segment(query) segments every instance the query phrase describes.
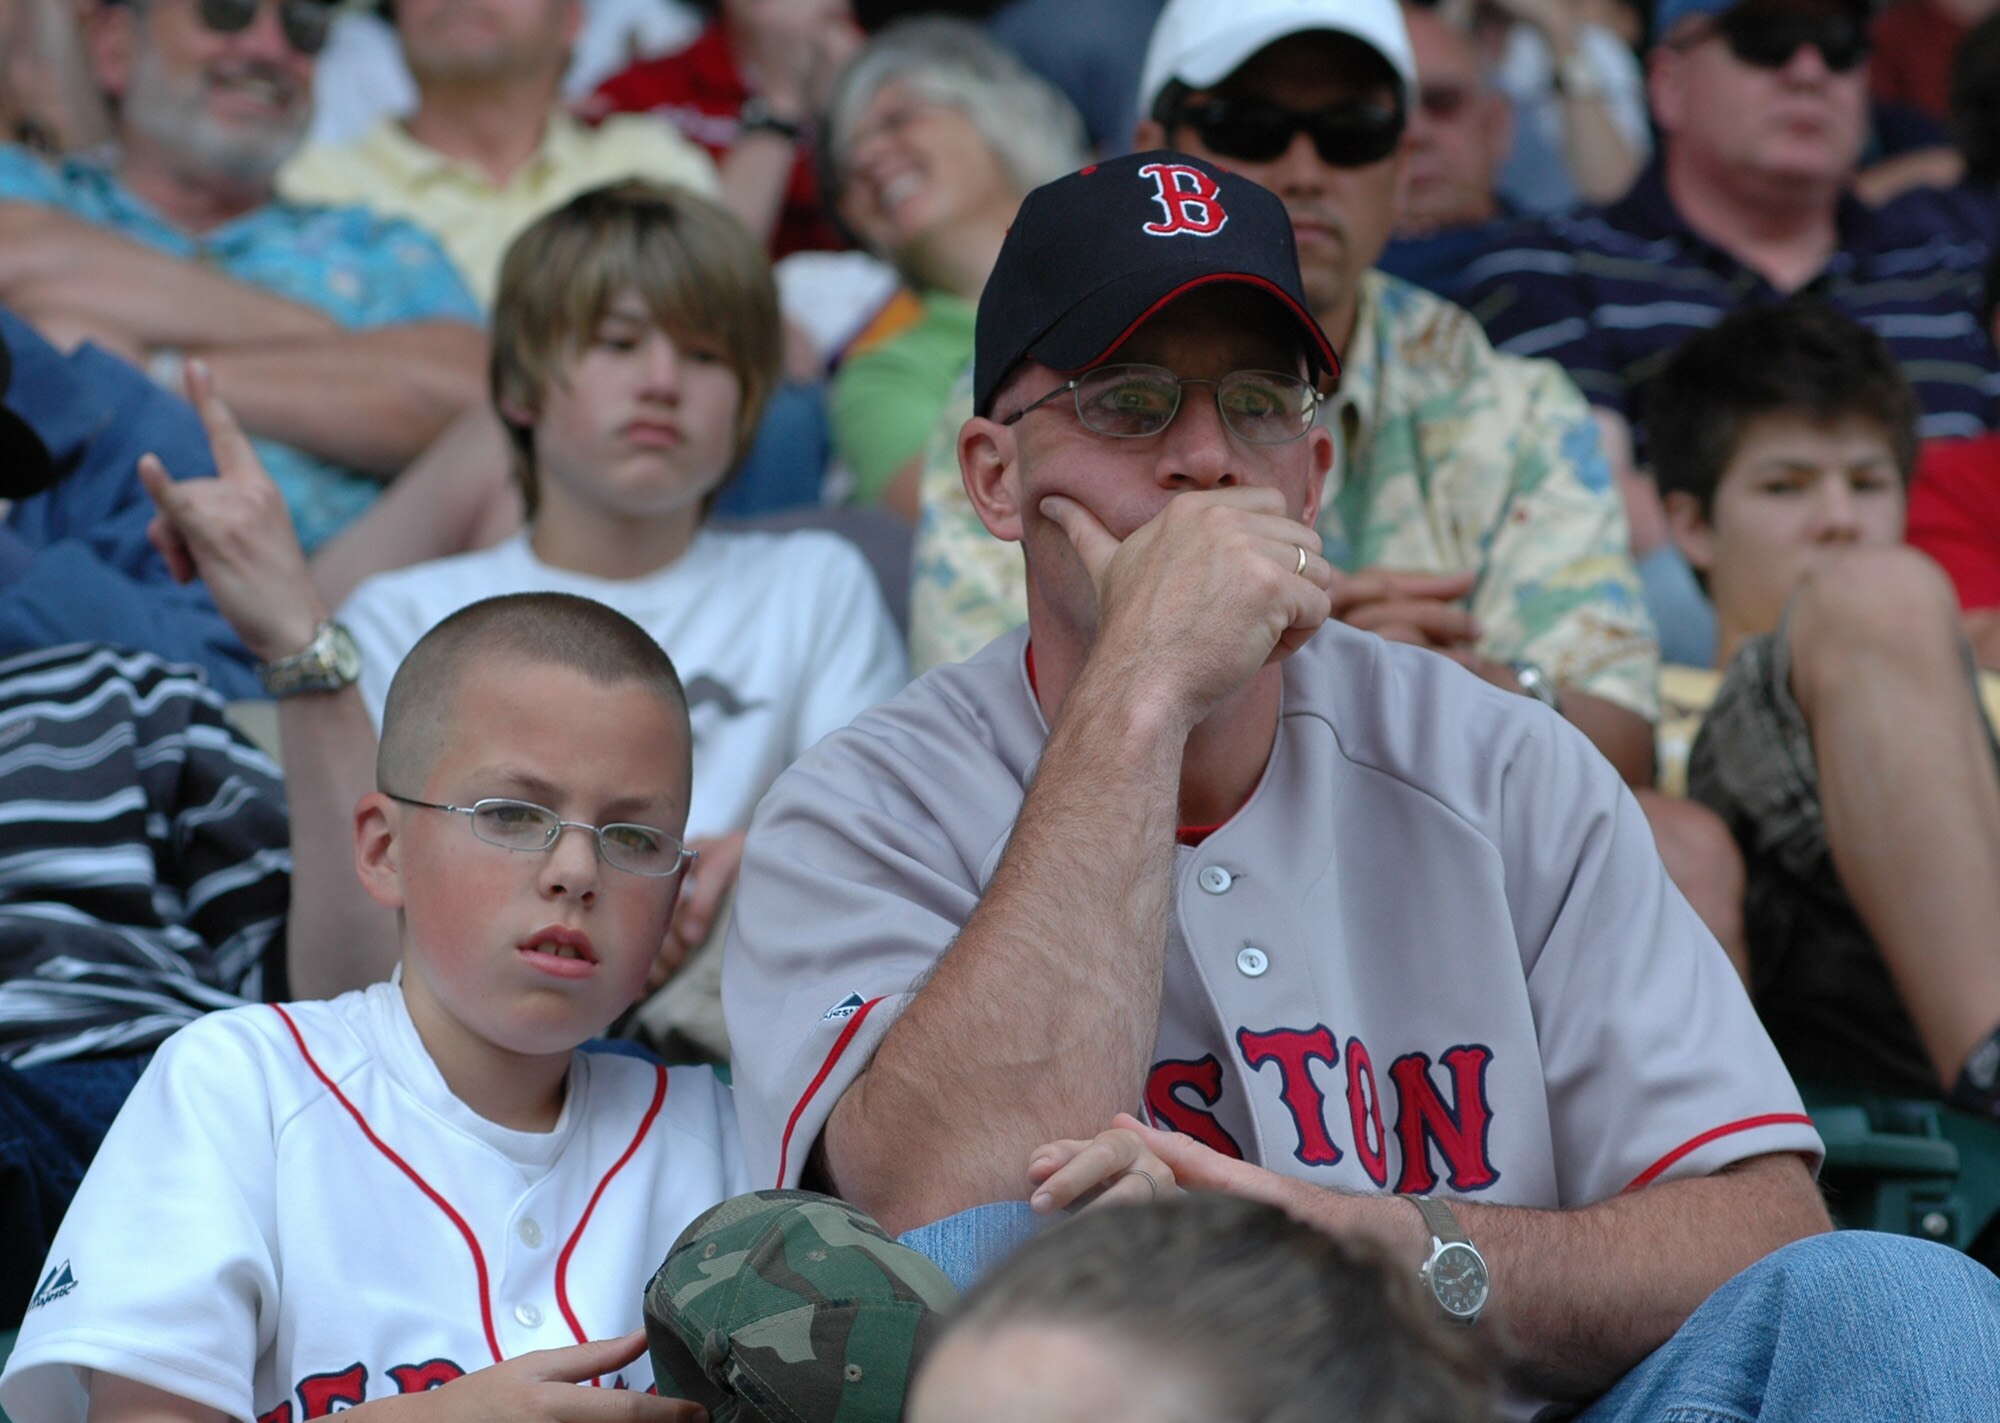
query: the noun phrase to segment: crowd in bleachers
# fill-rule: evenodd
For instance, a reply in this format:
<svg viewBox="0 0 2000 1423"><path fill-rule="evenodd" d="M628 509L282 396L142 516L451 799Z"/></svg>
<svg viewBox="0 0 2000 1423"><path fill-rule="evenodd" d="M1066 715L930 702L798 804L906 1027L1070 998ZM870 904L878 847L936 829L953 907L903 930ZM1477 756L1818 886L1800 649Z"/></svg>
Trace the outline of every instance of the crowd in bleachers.
<svg viewBox="0 0 2000 1423"><path fill-rule="evenodd" d="M1909 1228L1949 1243L1827 1247L1812 1102L1940 1116L2000 1141L2000 20L1989 0L400 0L0 0L0 1367L0 1420L309 1416L435 1390L439 1415L563 1417L588 1380L658 1423L699 1416L962 1419L1362 1417L1669 1417L1702 1369L1783 1418L1990 1418L2000 1381L2000 1218Z"/></svg>

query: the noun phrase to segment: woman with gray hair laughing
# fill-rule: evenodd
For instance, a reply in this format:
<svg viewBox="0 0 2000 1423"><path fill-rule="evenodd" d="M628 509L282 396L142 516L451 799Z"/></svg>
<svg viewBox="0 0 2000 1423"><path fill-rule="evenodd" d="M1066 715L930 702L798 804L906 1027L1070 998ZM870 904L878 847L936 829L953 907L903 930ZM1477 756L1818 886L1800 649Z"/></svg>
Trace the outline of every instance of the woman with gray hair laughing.
<svg viewBox="0 0 2000 1423"><path fill-rule="evenodd" d="M832 381L831 406L836 452L853 477L860 502L882 503L914 521L923 444L972 354L975 304L1020 201L1026 192L1086 162L1082 122L1066 98L975 27L961 21L930 17L901 21L876 35L834 83L821 128L823 180L840 220L864 247L896 268L906 287L854 342Z"/></svg>

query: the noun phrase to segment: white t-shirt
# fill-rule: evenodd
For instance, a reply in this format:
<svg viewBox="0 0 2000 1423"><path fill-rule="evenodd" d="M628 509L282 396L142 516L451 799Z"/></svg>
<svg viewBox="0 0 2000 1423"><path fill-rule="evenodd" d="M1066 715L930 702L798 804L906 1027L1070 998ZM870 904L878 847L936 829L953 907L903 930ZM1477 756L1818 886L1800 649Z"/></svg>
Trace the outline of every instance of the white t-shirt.
<svg viewBox="0 0 2000 1423"><path fill-rule="evenodd" d="M614 608L652 633L672 658L687 690L694 738L694 786L687 829L691 838L742 830L766 788L799 753L867 708L894 695L908 681L905 653L872 574L859 552L835 535L814 531L772 533L702 530L679 560L641 579L609 580L547 566L536 558L524 533L496 547L377 576L359 586L338 615L358 643L362 660L361 689L377 728L393 674L415 641L446 616L479 599L515 592L554 591L588 597Z"/></svg>
<svg viewBox="0 0 2000 1423"><path fill-rule="evenodd" d="M521 1353L625 1334L641 1326L643 1289L682 1229L710 1205L748 1189L729 1091L707 1067L663 1068L626 1055L574 1053L564 1108L552 1132L518 1132L484 1119L452 1095L415 1032L398 984L384 983L325 1002L253 1006L206 1015L165 1042L113 1124L59 1231L0 1386L0 1403L15 1420L83 1420L87 1405L83 1370L105 1370L213 1408L231 1418L282 1423L441 1383ZM643 1354L602 1386L650 1387L650 1360Z"/></svg>

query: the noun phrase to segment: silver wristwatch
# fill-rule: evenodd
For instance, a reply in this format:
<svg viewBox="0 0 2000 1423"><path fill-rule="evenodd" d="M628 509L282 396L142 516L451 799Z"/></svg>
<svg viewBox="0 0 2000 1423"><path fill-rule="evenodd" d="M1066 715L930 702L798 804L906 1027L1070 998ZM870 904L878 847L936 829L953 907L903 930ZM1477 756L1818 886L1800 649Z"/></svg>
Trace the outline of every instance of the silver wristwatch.
<svg viewBox="0 0 2000 1423"><path fill-rule="evenodd" d="M360 655L352 636L341 624L330 619L320 622L312 639L301 652L259 666L259 675L266 694L276 700L301 693L338 690L356 682L360 673Z"/></svg>
<svg viewBox="0 0 2000 1423"><path fill-rule="evenodd" d="M1445 1202L1428 1196L1408 1196L1409 1201L1418 1209L1432 1235L1431 1250L1420 1271L1420 1278L1447 1317L1468 1326L1475 1322L1489 1299L1490 1279L1487 1264L1459 1225L1455 1215Z"/></svg>
<svg viewBox="0 0 2000 1423"><path fill-rule="evenodd" d="M1558 688L1545 671L1537 664L1530 661L1518 660L1508 664L1523 692L1561 715L1561 708Z"/></svg>

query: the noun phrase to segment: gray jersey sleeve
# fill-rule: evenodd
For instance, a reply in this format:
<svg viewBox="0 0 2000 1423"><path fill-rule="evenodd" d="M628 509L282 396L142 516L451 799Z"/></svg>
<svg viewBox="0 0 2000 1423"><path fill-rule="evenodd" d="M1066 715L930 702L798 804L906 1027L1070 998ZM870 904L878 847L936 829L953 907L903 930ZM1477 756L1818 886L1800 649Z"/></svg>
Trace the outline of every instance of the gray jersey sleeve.
<svg viewBox="0 0 2000 1423"><path fill-rule="evenodd" d="M734 1083L747 1160L757 1186L794 1185L834 1105L862 1070L919 983L974 910L1015 818L1043 732L1020 668L1020 638L1009 638L964 666L941 669L809 751L778 780L752 820L724 962L723 999L734 1055Z"/></svg>

